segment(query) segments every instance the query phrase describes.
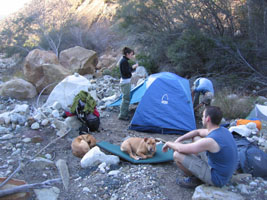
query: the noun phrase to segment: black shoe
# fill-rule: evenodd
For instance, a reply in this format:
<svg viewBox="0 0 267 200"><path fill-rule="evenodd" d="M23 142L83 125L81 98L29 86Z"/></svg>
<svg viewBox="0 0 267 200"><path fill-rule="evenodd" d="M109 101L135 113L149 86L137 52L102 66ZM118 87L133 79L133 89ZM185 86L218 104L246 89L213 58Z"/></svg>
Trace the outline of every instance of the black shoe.
<svg viewBox="0 0 267 200"><path fill-rule="evenodd" d="M130 118L128 117L121 117L121 116L117 118L120 120L128 121Z"/></svg>
<svg viewBox="0 0 267 200"><path fill-rule="evenodd" d="M197 178L193 176L189 177L186 177L179 179L176 180L176 184L177 184L182 187L186 188L190 188L193 189L198 186L202 184L203 184L203 182Z"/></svg>

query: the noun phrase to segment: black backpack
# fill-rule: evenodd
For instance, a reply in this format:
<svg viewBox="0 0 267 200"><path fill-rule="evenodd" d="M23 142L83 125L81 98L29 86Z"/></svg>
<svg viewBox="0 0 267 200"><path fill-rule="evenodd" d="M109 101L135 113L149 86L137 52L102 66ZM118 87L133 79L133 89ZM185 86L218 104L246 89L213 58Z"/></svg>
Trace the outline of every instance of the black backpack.
<svg viewBox="0 0 267 200"><path fill-rule="evenodd" d="M234 138L236 142L238 151L238 155L239 159L238 169L242 171L244 173L248 173L253 175L251 176L267 178L267 154L260 149L254 144L248 141L247 139L236 134L234 134Z"/></svg>
<svg viewBox="0 0 267 200"><path fill-rule="evenodd" d="M78 119L82 122L83 126L84 126L88 127L91 132L97 131L99 127L100 123L100 120L98 116L94 115L94 114L89 112L87 113L83 111L84 109L85 103L83 101L79 100L76 109L76 114ZM84 127L83 128L84 130Z"/></svg>

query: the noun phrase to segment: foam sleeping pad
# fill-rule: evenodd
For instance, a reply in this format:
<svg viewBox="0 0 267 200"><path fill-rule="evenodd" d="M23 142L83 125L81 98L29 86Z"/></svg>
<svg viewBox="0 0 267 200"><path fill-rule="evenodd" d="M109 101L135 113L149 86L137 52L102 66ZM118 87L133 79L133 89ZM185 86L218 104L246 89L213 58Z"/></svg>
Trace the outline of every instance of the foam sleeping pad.
<svg viewBox="0 0 267 200"><path fill-rule="evenodd" d="M173 150L168 150L166 153L162 152L162 148L163 144L157 144L156 151L156 152L152 158L144 159L140 160L136 160L130 157L129 154L126 153L120 150L120 146L116 145L110 143L105 141L100 141L102 142L98 142L96 145L105 150L113 154L118 156L123 159L135 164L142 164L155 163L159 163L173 161Z"/></svg>

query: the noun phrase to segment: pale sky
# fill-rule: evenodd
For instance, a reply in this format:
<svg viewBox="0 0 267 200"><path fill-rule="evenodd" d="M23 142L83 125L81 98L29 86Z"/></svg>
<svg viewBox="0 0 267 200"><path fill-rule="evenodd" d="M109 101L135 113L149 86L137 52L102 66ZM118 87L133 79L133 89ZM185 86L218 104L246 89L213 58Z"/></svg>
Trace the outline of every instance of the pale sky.
<svg viewBox="0 0 267 200"><path fill-rule="evenodd" d="M12 13L17 11L24 6L24 4L30 1L31 0L0 0L0 16L6 16Z"/></svg>

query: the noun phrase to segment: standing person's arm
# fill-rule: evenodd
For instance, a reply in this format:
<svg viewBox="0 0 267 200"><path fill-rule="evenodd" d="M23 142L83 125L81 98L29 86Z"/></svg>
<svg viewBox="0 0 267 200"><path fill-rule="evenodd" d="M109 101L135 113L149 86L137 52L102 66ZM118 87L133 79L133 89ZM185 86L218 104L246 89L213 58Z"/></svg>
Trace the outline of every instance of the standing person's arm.
<svg viewBox="0 0 267 200"><path fill-rule="evenodd" d="M132 66L133 71L134 70L138 67L138 63L137 63L133 65Z"/></svg>

